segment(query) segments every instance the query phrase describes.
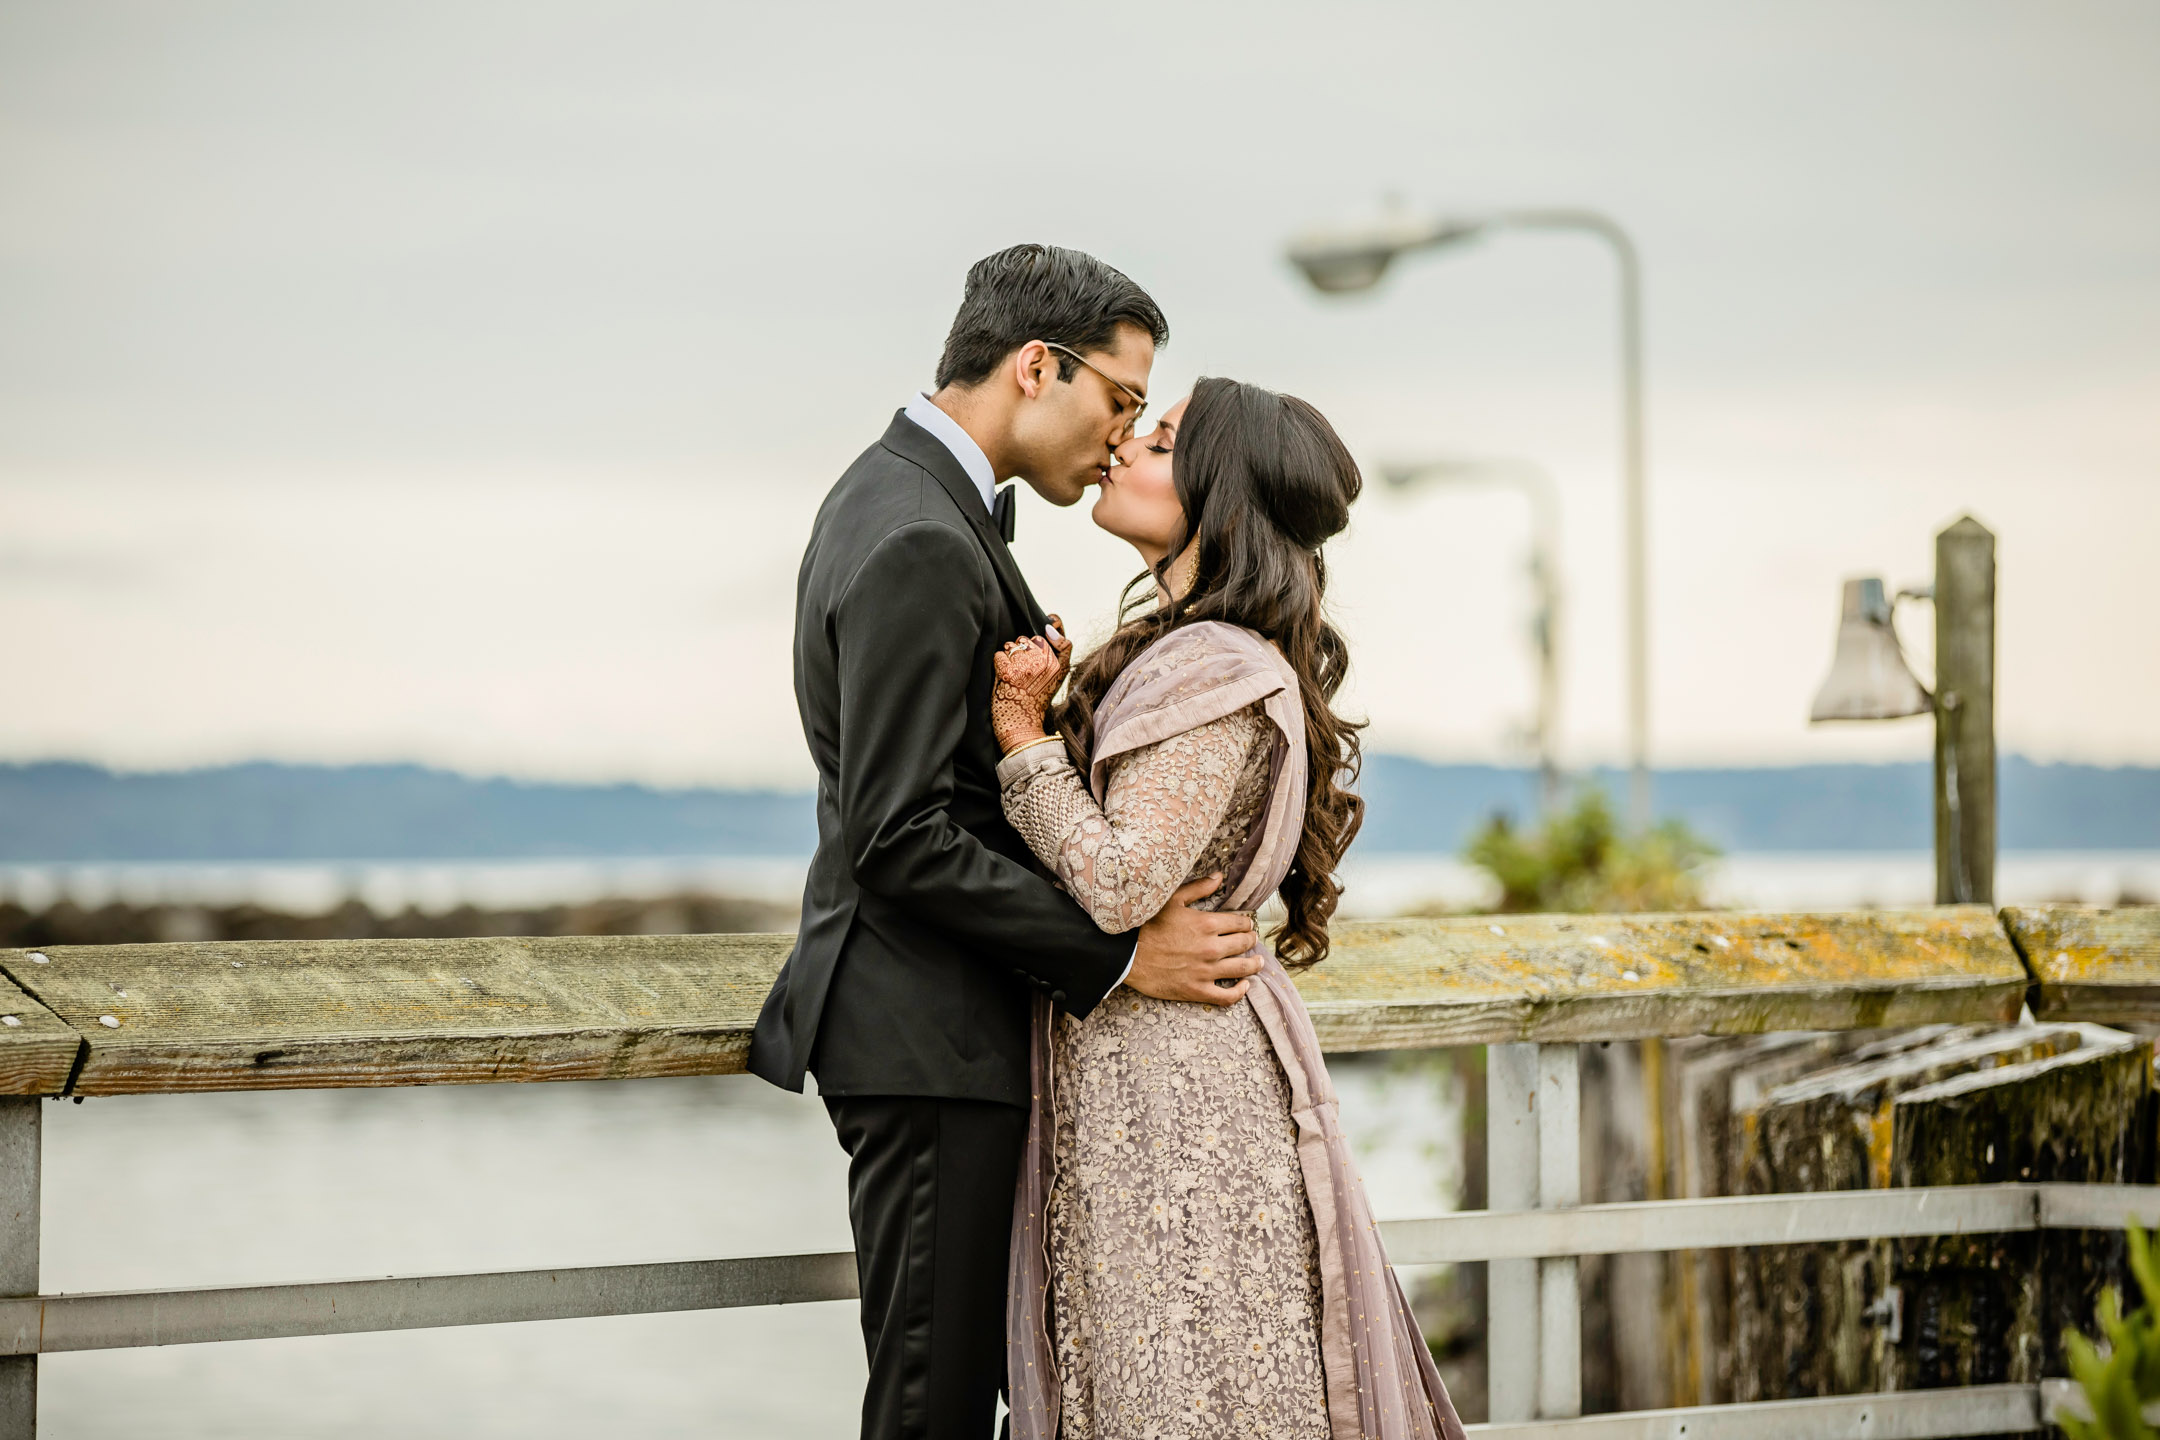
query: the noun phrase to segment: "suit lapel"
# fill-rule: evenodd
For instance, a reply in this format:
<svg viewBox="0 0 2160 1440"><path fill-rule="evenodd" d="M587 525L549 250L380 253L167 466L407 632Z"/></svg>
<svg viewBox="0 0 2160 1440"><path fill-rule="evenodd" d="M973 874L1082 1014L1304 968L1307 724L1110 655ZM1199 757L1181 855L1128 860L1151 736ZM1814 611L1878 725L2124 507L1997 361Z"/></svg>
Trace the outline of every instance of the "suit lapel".
<svg viewBox="0 0 2160 1440"><path fill-rule="evenodd" d="M968 521L998 577L1014 620L1026 634L1040 633L1045 619L971 478L944 444L905 416L904 411L897 413L882 442L892 452L926 469L948 493Z"/></svg>
<svg viewBox="0 0 2160 1440"><path fill-rule="evenodd" d="M1023 634L1041 634L1046 618L1032 595L1004 539L987 519L970 515L978 536L988 551L1008 599L1022 623Z"/></svg>

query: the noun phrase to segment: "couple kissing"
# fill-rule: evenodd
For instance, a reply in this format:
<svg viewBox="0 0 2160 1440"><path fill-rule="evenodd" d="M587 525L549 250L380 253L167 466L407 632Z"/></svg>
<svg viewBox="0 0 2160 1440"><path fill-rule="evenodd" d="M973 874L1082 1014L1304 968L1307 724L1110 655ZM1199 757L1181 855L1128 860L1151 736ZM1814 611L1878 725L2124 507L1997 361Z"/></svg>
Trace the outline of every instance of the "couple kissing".
<svg viewBox="0 0 2160 1440"><path fill-rule="evenodd" d="M1347 448L1310 404L1231 379L1205 379L1143 427L1152 362L1169 328L1147 292L1110 266L1072 250L1022 244L975 264L928 393L914 397L834 485L819 511L799 574L794 645L795 696L816 770L819 840L805 889L800 934L757 1023L750 1069L794 1091L812 1074L846 1153L868 1368L864 1440L988 1440L1002 1393L1015 1440L1459 1440L1464 1433L1378 1241L1311 1023L1289 973L1327 958L1338 864L1358 825L1356 728L1331 709L1349 654L1323 613L1324 543L1344 528L1362 481ZM1091 518L1144 561L1109 638L1081 657L1015 565L1010 476L1062 507L1096 490ZM1262 940L1255 913L1279 896L1283 917Z"/></svg>

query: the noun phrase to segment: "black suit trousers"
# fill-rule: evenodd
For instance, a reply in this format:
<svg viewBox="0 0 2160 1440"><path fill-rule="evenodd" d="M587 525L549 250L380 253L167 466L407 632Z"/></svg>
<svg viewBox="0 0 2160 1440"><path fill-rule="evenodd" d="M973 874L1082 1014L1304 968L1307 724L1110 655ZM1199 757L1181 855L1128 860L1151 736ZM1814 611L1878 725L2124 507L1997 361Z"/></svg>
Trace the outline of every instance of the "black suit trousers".
<svg viewBox="0 0 2160 1440"><path fill-rule="evenodd" d="M1025 1109L993 1102L923 1097L845 1096L825 1098L841 1144L850 1157L849 1207L857 1254L862 1320L869 1365L861 1434L864 1440L991 1440L998 1396L1004 1387L1006 1274L1016 1178L1028 1120Z"/></svg>

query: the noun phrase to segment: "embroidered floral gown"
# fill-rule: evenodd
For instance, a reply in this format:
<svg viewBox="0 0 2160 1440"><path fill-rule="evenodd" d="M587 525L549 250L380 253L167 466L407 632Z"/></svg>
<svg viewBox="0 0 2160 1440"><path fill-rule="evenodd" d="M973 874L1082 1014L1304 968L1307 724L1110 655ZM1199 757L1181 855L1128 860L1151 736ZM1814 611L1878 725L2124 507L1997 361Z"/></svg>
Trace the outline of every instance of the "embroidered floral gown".
<svg viewBox="0 0 2160 1440"><path fill-rule="evenodd" d="M1300 1168L1289 1084L1252 1006L1162 1002L1120 985L1083 1021L1060 1015L1053 1034L1055 1183L1047 1210L1053 1338L1062 1399L1060 1433L1069 1440L1211 1440L1215 1437L1324 1440L1331 1434L1321 1348L1322 1284L1314 1222ZM1100 806L1060 746L1040 746L1012 755L999 770L1005 813L1028 844L1105 931L1131 931L1158 912L1182 883L1231 868L1268 806L1275 732L1257 704L1115 759Z"/></svg>

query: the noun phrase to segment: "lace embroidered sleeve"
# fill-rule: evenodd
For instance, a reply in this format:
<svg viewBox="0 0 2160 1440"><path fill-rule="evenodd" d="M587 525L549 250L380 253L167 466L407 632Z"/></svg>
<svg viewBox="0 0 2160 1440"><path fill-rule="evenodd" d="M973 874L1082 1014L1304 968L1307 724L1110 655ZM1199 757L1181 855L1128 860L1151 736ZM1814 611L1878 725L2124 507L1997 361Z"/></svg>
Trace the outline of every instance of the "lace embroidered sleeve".
<svg viewBox="0 0 2160 1440"><path fill-rule="evenodd" d="M1112 934L1135 929L1158 913L1190 873L1227 814L1251 748L1265 737L1266 720L1256 704L1113 761L1104 804L1099 807L1060 745L1019 751L998 768L1006 817L1040 860L1053 871L1101 929Z"/></svg>

